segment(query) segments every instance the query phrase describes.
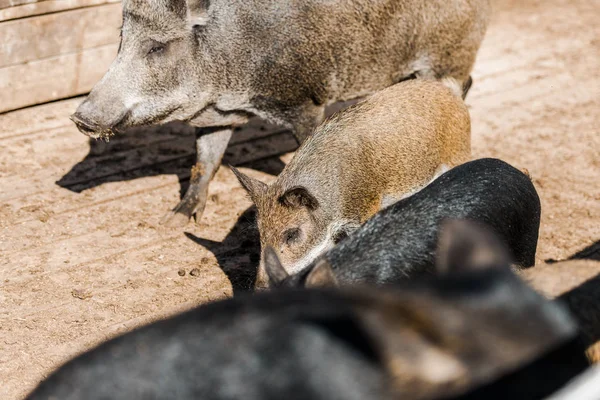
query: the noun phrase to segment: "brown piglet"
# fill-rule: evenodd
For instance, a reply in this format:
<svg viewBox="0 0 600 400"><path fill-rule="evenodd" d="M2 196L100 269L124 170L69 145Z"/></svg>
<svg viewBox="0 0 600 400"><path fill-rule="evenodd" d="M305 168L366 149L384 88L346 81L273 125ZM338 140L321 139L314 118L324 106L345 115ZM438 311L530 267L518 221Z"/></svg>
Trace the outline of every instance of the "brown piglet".
<svg viewBox="0 0 600 400"><path fill-rule="evenodd" d="M291 274L301 270L322 253L350 234L379 210L418 191L447 170L470 159L470 123L469 112L461 97L461 86L453 79L445 79L441 82L423 79L412 79L387 88L335 114L319 126L297 151L293 158L270 186L232 168L242 186L246 189L257 208L257 219L263 253L256 283L257 288L266 287L268 280L264 268L264 249L268 246L274 248L285 270Z"/></svg>

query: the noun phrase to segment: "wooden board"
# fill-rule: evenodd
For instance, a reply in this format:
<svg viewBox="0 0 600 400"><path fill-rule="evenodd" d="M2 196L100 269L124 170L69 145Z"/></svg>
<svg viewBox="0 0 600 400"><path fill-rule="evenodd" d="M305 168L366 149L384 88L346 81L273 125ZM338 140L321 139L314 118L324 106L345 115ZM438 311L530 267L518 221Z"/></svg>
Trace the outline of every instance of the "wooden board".
<svg viewBox="0 0 600 400"><path fill-rule="evenodd" d="M0 48L0 68L56 56L114 43L119 43L119 27L121 23L121 4L109 4L105 5L27 18L0 23L0 37L2 41Z"/></svg>
<svg viewBox="0 0 600 400"><path fill-rule="evenodd" d="M0 0L0 9L7 8L20 5L40 2L40 0Z"/></svg>
<svg viewBox="0 0 600 400"><path fill-rule="evenodd" d="M0 5L0 22L5 21L22 18L68 10L81 8L100 5L110 3L119 3L121 0L45 0L47 1L36 2L3 8Z"/></svg>
<svg viewBox="0 0 600 400"><path fill-rule="evenodd" d="M7 67L0 69L0 92L2 96L0 103L0 112L11 110L73 96L89 92L93 86L105 73L116 54L118 44L112 44L95 48L23 64Z"/></svg>

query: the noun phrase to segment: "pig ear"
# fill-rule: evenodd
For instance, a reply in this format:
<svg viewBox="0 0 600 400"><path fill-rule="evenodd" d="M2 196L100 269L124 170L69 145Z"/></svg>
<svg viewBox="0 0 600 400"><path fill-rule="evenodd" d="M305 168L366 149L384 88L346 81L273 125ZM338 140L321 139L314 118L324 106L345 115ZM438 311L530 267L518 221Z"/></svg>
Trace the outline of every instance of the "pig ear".
<svg viewBox="0 0 600 400"><path fill-rule="evenodd" d="M141 4L146 3L146 5L149 3L160 10L164 10L165 9L176 14L180 18L186 18L187 5L186 0L151 0L139 1L139 0L135 3Z"/></svg>
<svg viewBox="0 0 600 400"><path fill-rule="evenodd" d="M269 278L270 284L272 286L279 286L283 281L289 277L289 274L285 270L282 265L275 251L272 247L268 246L264 249L263 257L265 270Z"/></svg>
<svg viewBox="0 0 600 400"><path fill-rule="evenodd" d="M305 187L301 186L297 186L287 190L284 194L279 197L279 202L286 206L295 208L300 207L305 207L311 210L316 210L319 206L319 202Z"/></svg>
<svg viewBox="0 0 600 400"><path fill-rule="evenodd" d="M338 286L337 280L330 264L326 258L322 258L316 262L315 266L308 274L306 280L306 287L331 287Z"/></svg>
<svg viewBox="0 0 600 400"><path fill-rule="evenodd" d="M437 269L439 273L473 270L494 267L508 267L511 261L507 248L489 228L471 221L461 220L445 220L442 225L438 241L437 260Z"/></svg>
<svg viewBox="0 0 600 400"><path fill-rule="evenodd" d="M244 174L237 169L230 165L230 168L235 175L239 182L242 186L247 192L254 203L256 204L262 196L266 193L267 189L267 185L260 181L252 178L245 174Z"/></svg>
<svg viewBox="0 0 600 400"><path fill-rule="evenodd" d="M203 26L207 24L208 18L208 9L210 5L210 0L187 0L188 10L188 19L190 26L194 27L197 26Z"/></svg>

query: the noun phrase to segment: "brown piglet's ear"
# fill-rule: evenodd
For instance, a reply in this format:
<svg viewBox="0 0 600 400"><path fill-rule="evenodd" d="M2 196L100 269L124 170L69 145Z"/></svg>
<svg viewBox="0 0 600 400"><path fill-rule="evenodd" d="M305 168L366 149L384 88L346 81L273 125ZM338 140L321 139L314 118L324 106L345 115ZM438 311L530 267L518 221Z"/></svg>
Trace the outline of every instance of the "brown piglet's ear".
<svg viewBox="0 0 600 400"><path fill-rule="evenodd" d="M269 279L270 286L276 287L280 285L283 281L289 277L289 275L282 265L275 251L271 246L267 246L263 252L263 259L265 271Z"/></svg>
<svg viewBox="0 0 600 400"><path fill-rule="evenodd" d="M240 171L232 166L229 167L234 174L239 182L249 195L252 201L256 204L259 199L266 193L268 186L264 183L245 174Z"/></svg>
<svg viewBox="0 0 600 400"><path fill-rule="evenodd" d="M329 262L326 258L321 258L307 275L305 286L308 287L331 287L338 286L337 279Z"/></svg>
<svg viewBox="0 0 600 400"><path fill-rule="evenodd" d="M310 210L314 210L319 207L319 203L317 199L308 191L308 189L302 186L297 186L289 189L284 192L284 194L279 197L279 202L285 206L297 208L298 207L305 207Z"/></svg>
<svg viewBox="0 0 600 400"><path fill-rule="evenodd" d="M511 260L507 247L490 229L481 224L465 220L448 219L442 222L438 243L436 262L437 269L439 273L463 271L482 269L493 267L509 267Z"/></svg>

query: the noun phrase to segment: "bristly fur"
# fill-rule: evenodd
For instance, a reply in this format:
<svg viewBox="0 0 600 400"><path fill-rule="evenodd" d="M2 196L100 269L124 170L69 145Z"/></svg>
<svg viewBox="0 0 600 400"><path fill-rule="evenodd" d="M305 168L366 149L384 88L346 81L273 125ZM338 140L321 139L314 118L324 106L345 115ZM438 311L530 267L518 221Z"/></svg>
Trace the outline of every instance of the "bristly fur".
<svg viewBox="0 0 600 400"><path fill-rule="evenodd" d="M534 266L541 212L539 197L530 179L519 170L500 160L487 158L469 162L451 169L419 192L388 207L377 214L349 237L323 255L329 263L339 284L387 284L394 283L423 274L431 273L435 266L435 257L441 224L446 218L465 219L488 225L509 250L509 258L520 267ZM314 263L295 276L290 276L288 286L304 285L302 277L306 277Z"/></svg>
<svg viewBox="0 0 600 400"><path fill-rule="evenodd" d="M152 324L109 341L62 366L35 389L28 399L95 400L107 399L168 398L218 400L334 399L355 400L432 399L460 393L519 368L575 336L577 327L561 305L545 300L514 275L506 265L474 265L470 249L477 251L477 231L469 239L475 246L456 245L468 252L447 251L454 260L440 263L458 265L460 256L469 261L464 268L455 268L440 276L406 282L395 288L336 290L293 290L238 297L202 306L189 312ZM562 370L579 370L587 365L580 349L574 348L579 354L566 354L567 359L555 359ZM487 251L499 251L488 246Z"/></svg>
<svg viewBox="0 0 600 400"><path fill-rule="evenodd" d="M300 144L324 118L326 106L337 102L360 98L411 77L430 79L452 78L465 87L488 23L490 8L490 0L454 0L440 1L418 0L305 0L299 3L261 0L124 0L122 37L117 58L74 115L77 126L86 134L97 137L98 132L118 131L131 126L166 123L175 120L185 121L197 127L221 127L245 124L252 115L291 129ZM191 181L187 194L165 223L173 227L187 222L194 212L198 220L205 206L209 182L220 163L230 136L216 132L209 135L215 140L196 141L198 162L207 173L207 179Z"/></svg>
<svg viewBox="0 0 600 400"><path fill-rule="evenodd" d="M590 360L595 363L600 363L600 262L589 259L571 259L573 260L562 261L537 265L533 268L520 271L520 276L536 290L551 299L559 299L568 307L578 323L587 348L587 354Z"/></svg>
<svg viewBox="0 0 600 400"><path fill-rule="evenodd" d="M304 142L275 181L265 191L265 185L236 171L237 177L250 194L258 209L258 222L262 249L269 245L275 249L283 265L289 273L299 272L321 253L334 246L339 237L348 235L388 203L414 194L432 181L439 172L470 160L470 119L468 110L459 94L448 89L444 83L422 79L415 79L402 82L387 88L346 109L340 111L320 125L309 139ZM285 241L291 228L299 232L297 240ZM264 286L264 268L261 264L257 286ZM295 201L280 201L289 198Z"/></svg>

